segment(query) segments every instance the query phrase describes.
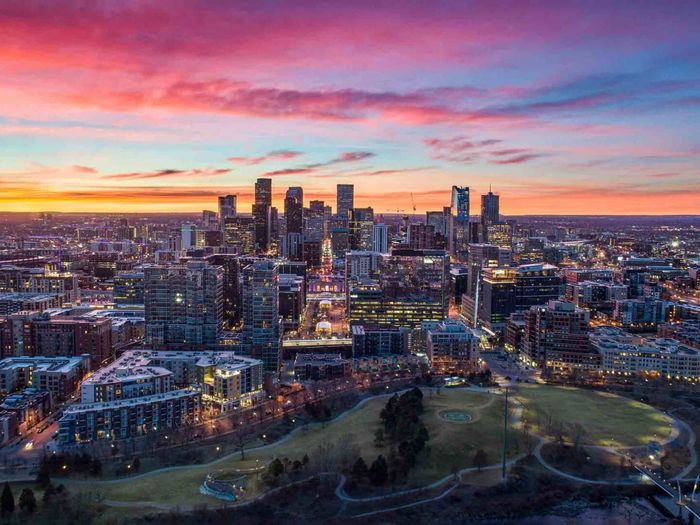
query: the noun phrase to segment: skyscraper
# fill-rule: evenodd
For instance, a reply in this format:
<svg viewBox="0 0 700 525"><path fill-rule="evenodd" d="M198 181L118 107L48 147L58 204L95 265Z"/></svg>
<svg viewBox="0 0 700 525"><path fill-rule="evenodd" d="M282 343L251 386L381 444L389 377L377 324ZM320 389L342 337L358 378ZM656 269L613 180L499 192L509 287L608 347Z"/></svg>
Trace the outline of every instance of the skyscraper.
<svg viewBox="0 0 700 525"><path fill-rule="evenodd" d="M271 218L272 186L272 179L261 179L256 180L255 187L255 202L253 206L253 214L255 225L255 240L257 252L265 252L270 248L271 234Z"/></svg>
<svg viewBox="0 0 700 525"><path fill-rule="evenodd" d="M300 187L289 187L286 193L284 206L284 210L286 222L286 230L287 234L292 233L302 233L303 229L303 189Z"/></svg>
<svg viewBox="0 0 700 525"><path fill-rule="evenodd" d="M279 309L279 275L277 265L272 261L267 260L253 263L243 269L242 305L243 309L243 341L244 347L251 356L263 360L265 372L277 374L280 366L281 336Z"/></svg>
<svg viewBox="0 0 700 525"><path fill-rule="evenodd" d="M493 194L490 189L488 193L489 194L481 195L481 221L483 225L486 225L498 223L500 219L499 204L499 195Z"/></svg>
<svg viewBox="0 0 700 525"><path fill-rule="evenodd" d="M449 241L450 254L463 260L467 253L467 247L469 243L469 219L470 215L469 192L469 187L452 186L452 190Z"/></svg>
<svg viewBox="0 0 700 525"><path fill-rule="evenodd" d="M373 243L372 250L376 252L383 253L388 253L388 228L386 224L374 224L373 227Z"/></svg>
<svg viewBox="0 0 700 525"><path fill-rule="evenodd" d="M350 245L353 250L372 250L374 217L373 209L370 207L365 208L353 208L351 212L352 216L350 223Z"/></svg>
<svg viewBox="0 0 700 525"><path fill-rule="evenodd" d="M469 187L452 186L452 193L451 203L452 211L452 216L460 220L466 221L468 222L470 216Z"/></svg>
<svg viewBox="0 0 700 525"><path fill-rule="evenodd" d="M223 316L223 269L218 266L212 266L202 261L189 261L184 265L162 266L144 266L144 298L146 329L146 339L154 349L206 349L217 345L222 326Z"/></svg>
<svg viewBox="0 0 700 525"><path fill-rule="evenodd" d="M337 215L338 215L344 218L348 218L354 206L354 185L350 184L337 184Z"/></svg>
<svg viewBox="0 0 700 525"><path fill-rule="evenodd" d="M237 199L236 195L227 195L223 196L218 196L218 204L219 220L223 226L224 219L236 216L236 205Z"/></svg>

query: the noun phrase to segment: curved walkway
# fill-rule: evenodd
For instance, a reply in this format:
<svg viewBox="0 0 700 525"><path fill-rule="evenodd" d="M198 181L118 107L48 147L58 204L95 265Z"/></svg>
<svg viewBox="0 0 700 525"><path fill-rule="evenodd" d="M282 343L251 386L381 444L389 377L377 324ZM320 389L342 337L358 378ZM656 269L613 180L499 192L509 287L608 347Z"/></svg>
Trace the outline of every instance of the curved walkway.
<svg viewBox="0 0 700 525"><path fill-rule="evenodd" d="M351 516L353 518L369 516L416 506L440 500L448 495L459 486L462 475L479 471L477 467L469 467L424 486L375 496L357 497L350 496L345 492L346 476L335 473L322 473L317 475L339 475L339 481L334 494L343 504L342 512L346 503L370 503L418 494L436 489L452 481L454 482L439 494L425 499L411 502L403 505L393 506ZM633 479L613 480L597 480L585 478L564 472L550 464L542 457L542 448L550 440L536 434L529 433L539 441L531 453L548 472L577 483L600 485L637 485L641 482ZM686 478L697 466L698 458L695 448L696 434L688 424L681 420L669 415L673 422L673 431L661 444L667 444L678 438L683 428L689 435L687 446L692 460L673 480ZM121 478L113 480L76 482L85 484L116 483L156 475L177 470L209 467L231 458L240 452L236 451L206 464L193 466L189 465L163 468L129 478ZM176 508L183 510L192 510L188 507L175 506L148 501L130 502L114 501L106 500L105 505L116 507L147 507L159 510L172 510ZM370 401L402 393L410 389L405 389L400 391L377 395L363 399L353 407L340 414L330 422L338 421L361 408ZM276 442L250 449L246 452L253 452L281 445L288 440L297 432L310 427L316 427L323 423L310 423L294 430ZM289 486L308 481L311 477L266 492L252 499L226 505L230 507L237 507L253 503ZM519 400L513 399L515 409L512 416L512 425L518 425L522 419L523 405ZM621 450L639 448L634 446L617 447L586 445L590 447L604 449L619 455ZM465 386L464 390L490 394L497 394L490 389ZM524 453L512 458L506 462L506 466L510 467L528 455ZM492 395L488 402L472 409L482 410L492 405L496 398ZM501 462L481 468L481 470L490 470L503 468ZM429 386L421 389L434 389Z"/></svg>

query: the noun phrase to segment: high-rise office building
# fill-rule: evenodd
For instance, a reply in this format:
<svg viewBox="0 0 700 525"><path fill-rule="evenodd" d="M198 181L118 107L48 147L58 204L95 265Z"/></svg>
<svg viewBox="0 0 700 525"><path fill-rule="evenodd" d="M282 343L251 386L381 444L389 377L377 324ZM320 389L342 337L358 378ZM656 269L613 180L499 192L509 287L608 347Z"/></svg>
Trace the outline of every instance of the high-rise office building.
<svg viewBox="0 0 700 525"><path fill-rule="evenodd" d="M281 331L279 309L279 273L278 266L272 261L267 260L255 262L245 267L242 272L243 278L242 296L243 316L243 344L246 351L253 357L263 361L265 372L277 374L280 368L281 338Z"/></svg>
<svg viewBox="0 0 700 525"><path fill-rule="evenodd" d="M423 249L435 249L435 228L433 225L421 224L410 224L408 232L408 242L409 248L418 250Z"/></svg>
<svg viewBox="0 0 700 525"><path fill-rule="evenodd" d="M206 349L217 345L223 322L223 269L218 266L212 266L202 261L188 261L185 265L159 266L145 265L144 270L144 298L147 342L155 349Z"/></svg>
<svg viewBox="0 0 700 525"><path fill-rule="evenodd" d="M186 223L181 226L181 249L186 250L197 246L197 226L194 224Z"/></svg>
<svg viewBox="0 0 700 525"><path fill-rule="evenodd" d="M470 194L469 187L466 187L452 186L451 208L452 208L451 212L453 217L468 222L470 215L470 204L469 200Z"/></svg>
<svg viewBox="0 0 700 525"><path fill-rule="evenodd" d="M493 332L504 331L508 317L515 311L515 269L507 268L484 268L481 283L481 290L478 308L478 316L480 323ZM473 319L473 314L467 317Z"/></svg>
<svg viewBox="0 0 700 525"><path fill-rule="evenodd" d="M505 249L512 249L512 237L513 237L511 224L503 222L498 223L490 223L482 225L482 233L484 242L498 246Z"/></svg>
<svg viewBox="0 0 700 525"><path fill-rule="evenodd" d="M489 190L488 194L482 195L481 198L481 223L484 225L498 223L500 219L499 202L499 195L494 194Z"/></svg>
<svg viewBox="0 0 700 525"><path fill-rule="evenodd" d="M367 326L417 328L425 320L441 321L447 317L449 301L449 257L445 251L437 250L393 250L390 255L383 255L378 261L378 267L372 272L373 278L358 279L354 282L348 282L348 309L349 319L352 324L363 324ZM351 271L355 271L354 266L350 266ZM366 259L371 262L371 257Z"/></svg>
<svg viewBox="0 0 700 525"><path fill-rule="evenodd" d="M500 266L499 261L499 249L497 246L488 244L469 244L468 249L467 270L468 268L467 289L467 293L470 297L474 297L482 269L486 267L496 267Z"/></svg>
<svg viewBox="0 0 700 525"><path fill-rule="evenodd" d="M522 351L531 363L541 366L569 368L590 368L599 358L596 351L592 349L589 340L589 311L578 307L569 302L552 300L548 302L546 306L534 306L525 312L525 328L522 344Z"/></svg>
<svg viewBox="0 0 700 525"><path fill-rule="evenodd" d="M255 202L253 206L253 216L255 224L255 236L256 250L263 253L268 251L271 243L272 229L271 218L272 196L272 179L261 178L256 180L255 187Z"/></svg>
<svg viewBox="0 0 700 525"><path fill-rule="evenodd" d="M292 233L302 233L303 229L303 189L300 187L289 187L286 193L284 205L284 209L286 224L286 230L287 234Z"/></svg>
<svg viewBox="0 0 700 525"><path fill-rule="evenodd" d="M207 257L206 260L210 265L221 267L223 274L222 298L223 300L223 321L228 328L234 327L241 321L241 305L239 276L240 272L239 256L234 254L215 254Z"/></svg>
<svg viewBox="0 0 700 525"><path fill-rule="evenodd" d="M216 212L209 210L202 210L202 226L207 230L215 227L217 223L217 217ZM128 238L133 238L132 236Z"/></svg>
<svg viewBox="0 0 700 525"><path fill-rule="evenodd" d="M534 306L546 305L549 301L558 299L563 293L563 286L561 278L558 273L557 267L548 264L536 263L537 264L521 265L516 269L515 280L515 291L516 295L515 302L517 311L525 311Z"/></svg>
<svg viewBox="0 0 700 525"><path fill-rule="evenodd" d="M337 184L337 203L336 214L342 217L349 217L354 207L354 185L350 184Z"/></svg>
<svg viewBox="0 0 700 525"><path fill-rule="evenodd" d="M449 229L449 248L452 255L462 260L466 258L468 250L467 247L470 241L469 216L470 218L469 187L452 186L451 211Z"/></svg>
<svg viewBox="0 0 700 525"><path fill-rule="evenodd" d="M237 212L236 208L237 204L237 195L226 195L224 196L218 196L218 206L219 220L223 224L225 218L235 217Z"/></svg>
<svg viewBox="0 0 700 525"><path fill-rule="evenodd" d="M235 253L239 255L250 255L254 253L255 249L255 223L253 218L249 217L239 217L226 218L223 225L224 245L235 250Z"/></svg>
<svg viewBox="0 0 700 525"><path fill-rule="evenodd" d="M389 244L388 239L388 228L386 224L374 224L373 227L373 243L372 250L375 252L384 253L388 253Z"/></svg>
<svg viewBox="0 0 700 525"><path fill-rule="evenodd" d="M370 206L366 208L353 208L351 212L350 231L350 245L353 250L372 251L374 216L373 210Z"/></svg>

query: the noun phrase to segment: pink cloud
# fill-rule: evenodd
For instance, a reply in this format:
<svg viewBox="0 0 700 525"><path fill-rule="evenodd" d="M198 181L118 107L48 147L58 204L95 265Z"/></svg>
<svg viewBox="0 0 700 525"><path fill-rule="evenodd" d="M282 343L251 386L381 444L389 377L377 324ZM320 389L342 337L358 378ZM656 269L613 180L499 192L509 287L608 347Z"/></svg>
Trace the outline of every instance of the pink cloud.
<svg viewBox="0 0 700 525"><path fill-rule="evenodd" d="M272 151L262 156L254 157L246 157L242 156L230 157L227 160L231 162L252 165L257 165L267 161L290 160L303 155L302 152L287 150L279 150L275 151Z"/></svg>

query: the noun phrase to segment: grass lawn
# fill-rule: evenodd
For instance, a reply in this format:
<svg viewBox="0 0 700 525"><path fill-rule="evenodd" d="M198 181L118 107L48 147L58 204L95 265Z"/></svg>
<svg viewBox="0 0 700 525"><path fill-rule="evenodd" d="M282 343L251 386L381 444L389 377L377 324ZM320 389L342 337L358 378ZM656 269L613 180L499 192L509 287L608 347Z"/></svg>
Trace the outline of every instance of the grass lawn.
<svg viewBox="0 0 700 525"><path fill-rule="evenodd" d="M68 483L70 489L98 490L104 492L106 499L120 501L150 501L173 505L191 506L204 503L214 506L220 504L216 499L199 494L199 486L207 473L214 472L227 480L235 469L253 468L256 464L267 465L274 457L296 460L307 454L314 460L324 453L331 455L341 450L358 450L369 465L378 454L389 455L389 445L377 448L374 444L374 434L379 425L379 414L389 398L381 397L370 401L362 406L327 424L308 425L295 433L289 440L262 450L247 452L245 461L241 462L238 453L226 458L215 465L191 466L169 472L115 482L80 485ZM499 462L502 433L502 397L456 389L443 389L440 393L424 391L425 412L423 418L431 437L428 443L430 454L421 456L409 477L409 483L418 485L434 481L449 474L456 468L471 466L474 454L479 447L485 450L491 463ZM469 423L451 423L440 417L440 412L448 409L457 409L466 411L474 420Z"/></svg>
<svg viewBox="0 0 700 525"><path fill-rule="evenodd" d="M374 446L375 431L380 427L379 414L389 398L378 397L326 424L307 425L282 442L261 450L247 452L243 462L237 454L224 457L214 465L188 466L162 473L111 482L66 483L70 490L101 491L106 499L127 502L147 501L186 508L202 504L212 507L222 505L218 500L199 494L199 486L207 473L213 472L223 479L231 479L240 476L235 469L248 469L267 464L276 457L299 461L307 453L313 462L335 457L344 452L354 459L359 453L369 465L378 454L390 454L390 445ZM420 455L416 466L409 474L408 485L420 486L449 475L455 470L471 466L475 452L480 448L486 452L489 465L501 461L503 397L460 389L444 389L439 392L424 391L424 421L430 434L429 453ZM655 409L644 404L607 393L572 388L522 384L514 394L524 406L523 418L534 424L536 411L550 413L554 419L569 424L578 422L587 430L584 440L587 444L629 446L644 445L652 440L663 441L670 433L670 419ZM471 422L448 422L439 415L446 410L462 410L472 417ZM509 457L520 453L518 439L512 438L510 442ZM259 483L251 482L250 496L260 491Z"/></svg>
<svg viewBox="0 0 700 525"><path fill-rule="evenodd" d="M592 445L619 446L634 446L645 445L652 441L662 441L668 437L672 429L671 419L656 409L645 404L609 393L569 387L548 386L524 384L518 387L516 397L524 406L524 419L532 425L536 425L538 411L552 416L554 420L568 424L579 423L585 430L584 443Z"/></svg>

